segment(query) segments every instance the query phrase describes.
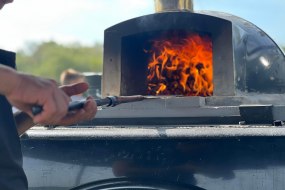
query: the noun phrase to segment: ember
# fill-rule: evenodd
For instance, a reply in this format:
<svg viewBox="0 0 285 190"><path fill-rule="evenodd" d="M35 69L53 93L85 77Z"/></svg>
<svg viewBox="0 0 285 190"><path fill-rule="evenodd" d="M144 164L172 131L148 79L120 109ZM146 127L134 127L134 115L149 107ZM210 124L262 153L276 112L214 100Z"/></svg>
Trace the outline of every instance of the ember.
<svg viewBox="0 0 285 190"><path fill-rule="evenodd" d="M195 34L189 34L186 38L172 37L171 39L157 40L152 42L152 49L145 52L151 54L151 58L148 64L148 74L147 78L148 92L149 95L173 95L196 96L209 96L213 95L213 69L212 42L210 36Z"/></svg>

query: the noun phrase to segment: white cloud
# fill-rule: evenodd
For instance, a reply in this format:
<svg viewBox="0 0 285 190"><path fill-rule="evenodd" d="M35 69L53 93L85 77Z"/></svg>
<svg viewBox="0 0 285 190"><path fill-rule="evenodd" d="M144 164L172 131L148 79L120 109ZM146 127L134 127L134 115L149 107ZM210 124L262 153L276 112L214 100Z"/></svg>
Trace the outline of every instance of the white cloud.
<svg viewBox="0 0 285 190"><path fill-rule="evenodd" d="M103 41L103 33L106 28L123 21L135 17L147 14L153 13L154 9L154 0L15 0L12 4L8 4L0 12L0 48L15 51L24 46L26 42L44 41L51 40L55 40L60 43L67 43L78 42L90 45L97 41ZM285 9L280 4L278 12L275 4L276 12L272 15L272 8L267 10L265 15L260 7L259 15L254 13L254 22L259 24L277 40L285 43L284 30L275 25L282 23L279 14L283 13L280 9ZM226 6L222 3L214 5L225 9L225 12L237 11L236 15L243 17L252 9L243 6L235 9L236 6L231 7L236 1L230 0ZM197 8L203 8L207 9L213 5L210 0L203 0L208 3L203 3L197 0ZM272 22L266 22L260 15L262 15ZM265 5L265 3L259 3L259 6ZM278 0L280 3L285 4L282 0ZM203 6L198 6L198 3Z"/></svg>
<svg viewBox="0 0 285 190"><path fill-rule="evenodd" d="M25 0L21 1L14 1L14 3L6 5L0 13L1 30L0 41L0 48L7 49L14 51L22 47L27 41L40 41L55 40L61 43L70 43L76 41L88 44L93 44L97 40L101 40L102 42L104 29L124 19L132 17L145 8L147 8L151 1L131 0L79 0Z"/></svg>

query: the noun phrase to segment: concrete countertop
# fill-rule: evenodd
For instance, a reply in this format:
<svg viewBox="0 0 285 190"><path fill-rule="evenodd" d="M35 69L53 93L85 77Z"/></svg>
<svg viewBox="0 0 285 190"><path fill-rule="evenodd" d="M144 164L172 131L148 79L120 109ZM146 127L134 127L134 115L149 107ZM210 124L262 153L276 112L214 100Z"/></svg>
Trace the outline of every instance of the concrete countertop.
<svg viewBox="0 0 285 190"><path fill-rule="evenodd" d="M80 126L62 127L52 128L52 129L39 126L36 126L27 131L21 138L23 140L32 139L55 140L81 140L110 139L182 139L227 138L252 137L276 137L285 136L285 127L277 127L269 125L201 125L189 126L191 125L175 126L156 126L147 125L149 126L92 126Z"/></svg>

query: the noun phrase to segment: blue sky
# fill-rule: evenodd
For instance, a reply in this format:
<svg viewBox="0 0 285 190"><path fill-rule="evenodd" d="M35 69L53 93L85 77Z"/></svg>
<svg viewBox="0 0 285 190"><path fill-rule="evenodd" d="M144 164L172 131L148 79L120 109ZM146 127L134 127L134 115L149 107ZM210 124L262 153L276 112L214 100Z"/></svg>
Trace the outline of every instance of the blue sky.
<svg viewBox="0 0 285 190"><path fill-rule="evenodd" d="M24 48L28 43L54 40L60 43L65 44L78 42L84 45L91 45L97 42L103 42L103 33L106 28L125 20L144 15L154 13L154 0L14 0L14 3L5 6L0 12L0 48L15 51ZM285 18L285 0L279 0L262 1L254 0L194 0L194 6L195 10L209 10L220 11L230 13L250 21L258 26L271 36L279 45L285 45L285 28L283 25Z"/></svg>

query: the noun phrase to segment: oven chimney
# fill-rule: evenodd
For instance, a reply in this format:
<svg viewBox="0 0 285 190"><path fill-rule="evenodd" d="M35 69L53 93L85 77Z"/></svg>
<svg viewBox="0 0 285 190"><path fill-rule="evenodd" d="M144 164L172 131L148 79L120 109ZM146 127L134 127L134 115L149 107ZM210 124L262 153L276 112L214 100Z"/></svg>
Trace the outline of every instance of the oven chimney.
<svg viewBox="0 0 285 190"><path fill-rule="evenodd" d="M188 11L193 12L193 1L191 0L154 0L155 2L155 11L156 13L160 12L175 11Z"/></svg>

